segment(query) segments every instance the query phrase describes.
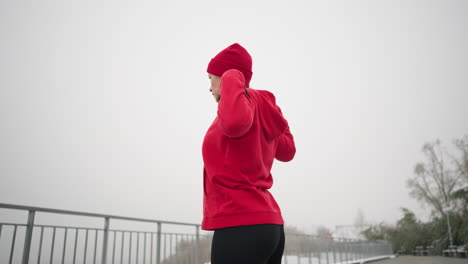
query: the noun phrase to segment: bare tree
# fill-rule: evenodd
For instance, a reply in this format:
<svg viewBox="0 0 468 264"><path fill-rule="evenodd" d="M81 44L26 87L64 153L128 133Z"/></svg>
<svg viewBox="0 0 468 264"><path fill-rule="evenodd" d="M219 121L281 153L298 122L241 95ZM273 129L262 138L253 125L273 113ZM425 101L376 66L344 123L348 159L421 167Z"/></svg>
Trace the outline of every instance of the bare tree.
<svg viewBox="0 0 468 264"><path fill-rule="evenodd" d="M454 140L454 144L456 148L460 151L460 155L461 154L459 158L453 157L452 158L456 166L456 169L459 174L462 175L463 180L465 184L468 184L468 134L461 139Z"/></svg>
<svg viewBox="0 0 468 264"><path fill-rule="evenodd" d="M358 209L358 211L356 217L354 221L354 225L358 230L362 230L366 225L367 227L367 223L365 218L364 213L362 209Z"/></svg>
<svg viewBox="0 0 468 264"><path fill-rule="evenodd" d="M444 214L443 208L447 206L452 206L452 200L451 195L455 190L456 186L460 184L460 179L462 175L446 165L445 160L445 152L439 140L434 141L436 142L424 144L422 151L426 159L426 163L419 163L416 165L414 170L415 176L407 181L411 196L415 198L421 202L430 206L433 213Z"/></svg>
<svg viewBox="0 0 468 264"><path fill-rule="evenodd" d="M331 237L331 233L330 229L327 229L329 228L323 226L319 226L316 231L316 235L319 237L323 238L327 238L327 239Z"/></svg>

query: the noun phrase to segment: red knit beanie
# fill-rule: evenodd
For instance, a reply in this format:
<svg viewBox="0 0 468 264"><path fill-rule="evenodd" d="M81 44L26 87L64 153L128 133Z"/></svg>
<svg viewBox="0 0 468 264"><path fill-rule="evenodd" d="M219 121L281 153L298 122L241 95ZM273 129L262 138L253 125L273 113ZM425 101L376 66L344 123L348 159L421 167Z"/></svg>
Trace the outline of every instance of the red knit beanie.
<svg viewBox="0 0 468 264"><path fill-rule="evenodd" d="M207 72L214 75L218 76L222 76L223 73L231 69L236 69L242 72L246 81L246 86L249 87L249 84L252 77L252 59L250 55L245 48L238 44L239 43L234 43L220 52L212 59L208 65Z"/></svg>

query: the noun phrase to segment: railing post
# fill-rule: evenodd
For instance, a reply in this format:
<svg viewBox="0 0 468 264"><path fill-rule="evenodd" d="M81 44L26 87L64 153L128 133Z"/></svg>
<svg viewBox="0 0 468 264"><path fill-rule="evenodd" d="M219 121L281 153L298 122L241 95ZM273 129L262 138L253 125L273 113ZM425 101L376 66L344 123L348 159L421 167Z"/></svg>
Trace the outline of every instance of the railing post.
<svg viewBox="0 0 468 264"><path fill-rule="evenodd" d="M318 264L321 264L322 247L322 245L320 241L320 239L321 238L317 237L316 244L317 244L318 260Z"/></svg>
<svg viewBox="0 0 468 264"><path fill-rule="evenodd" d="M156 259L156 263L159 264L161 263L161 222L158 222L157 225L157 246Z"/></svg>
<svg viewBox="0 0 468 264"><path fill-rule="evenodd" d="M195 226L196 230L196 250L195 255L196 261L195 259L195 264L199 264L200 260L199 259L199 248L200 250L199 245L199 226L197 225Z"/></svg>
<svg viewBox="0 0 468 264"><path fill-rule="evenodd" d="M101 262L102 264L106 264L107 258L108 237L109 229L109 217L105 217L104 233L103 242L102 256L102 260Z"/></svg>
<svg viewBox="0 0 468 264"><path fill-rule="evenodd" d="M29 263L29 259L31 244L33 229L35 215L35 211L33 210L29 210L27 226L25 237L24 247L22 261L23 264L27 264Z"/></svg>
<svg viewBox="0 0 468 264"><path fill-rule="evenodd" d="M337 262L336 253L336 249L335 251L336 245L335 240L332 241L333 251L333 263L336 263Z"/></svg>
<svg viewBox="0 0 468 264"><path fill-rule="evenodd" d="M343 239L340 239L339 243L338 241L338 246L339 254L340 262L343 262Z"/></svg>
<svg viewBox="0 0 468 264"><path fill-rule="evenodd" d="M330 251L329 243L330 243L328 239L326 241L326 248L327 246L326 251L326 258L327 264L329 264L329 249Z"/></svg>
<svg viewBox="0 0 468 264"><path fill-rule="evenodd" d="M349 252L349 239L346 239L345 241L346 245L345 243L346 252L345 250L346 254L346 260L348 261L350 259Z"/></svg>
<svg viewBox="0 0 468 264"><path fill-rule="evenodd" d="M362 240L360 241L361 245L361 259L363 259L367 256L364 255L364 248L365 246L363 241Z"/></svg>

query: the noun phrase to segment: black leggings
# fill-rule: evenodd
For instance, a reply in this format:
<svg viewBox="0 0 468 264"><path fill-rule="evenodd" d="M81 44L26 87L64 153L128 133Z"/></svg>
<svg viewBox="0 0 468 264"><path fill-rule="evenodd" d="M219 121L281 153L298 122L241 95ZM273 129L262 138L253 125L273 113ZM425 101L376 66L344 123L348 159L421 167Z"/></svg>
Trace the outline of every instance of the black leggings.
<svg viewBox="0 0 468 264"><path fill-rule="evenodd" d="M212 242L211 257L211 264L280 264L285 246L285 238L283 225L269 224L262 224L258 225L240 226L220 229L215 230Z"/></svg>

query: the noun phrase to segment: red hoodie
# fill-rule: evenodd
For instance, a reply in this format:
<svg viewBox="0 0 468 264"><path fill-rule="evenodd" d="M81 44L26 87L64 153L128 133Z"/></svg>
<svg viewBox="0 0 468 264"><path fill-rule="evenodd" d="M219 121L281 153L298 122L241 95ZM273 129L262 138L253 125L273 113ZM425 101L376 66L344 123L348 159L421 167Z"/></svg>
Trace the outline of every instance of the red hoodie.
<svg viewBox="0 0 468 264"><path fill-rule="evenodd" d="M202 149L204 164L204 215L201 229L210 230L234 226L261 224L284 224L280 209L275 200L268 190L272 187L273 181L271 170L274 158L284 162L292 160L296 151L293 137L289 130L289 126L280 109L276 104L274 96L271 92L246 88L244 76L240 71L233 69L225 72L221 77L220 90L221 99L219 100L217 116L208 130L204 139Z"/></svg>

